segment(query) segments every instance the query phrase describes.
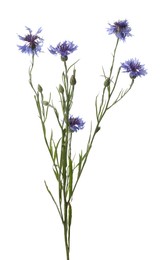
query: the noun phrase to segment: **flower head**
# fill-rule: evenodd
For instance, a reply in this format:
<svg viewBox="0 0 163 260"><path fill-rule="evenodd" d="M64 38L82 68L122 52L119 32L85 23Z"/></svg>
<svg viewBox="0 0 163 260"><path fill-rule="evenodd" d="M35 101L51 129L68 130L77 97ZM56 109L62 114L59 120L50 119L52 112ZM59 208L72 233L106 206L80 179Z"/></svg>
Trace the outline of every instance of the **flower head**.
<svg viewBox="0 0 163 260"><path fill-rule="evenodd" d="M126 20L120 20L116 22L115 21L113 25L109 24L110 26L111 27L107 28L108 33L111 34L115 34L117 38L119 38L121 40L125 41L126 37L133 36L130 33L131 29L128 24L128 21Z"/></svg>
<svg viewBox="0 0 163 260"><path fill-rule="evenodd" d="M136 59L131 59L126 61L123 63L121 63L121 68L125 70L122 72L126 72L130 74L128 75L133 79L139 76L142 77L140 76L144 76L148 73L147 72L144 68L144 65L141 65L138 59L134 58Z"/></svg>
<svg viewBox="0 0 163 260"><path fill-rule="evenodd" d="M82 118L76 117L76 118L72 116L70 116L69 119L69 123L70 131L73 132L77 132L79 130L83 129L84 127L85 122L81 119Z"/></svg>
<svg viewBox="0 0 163 260"><path fill-rule="evenodd" d="M41 50L43 43L44 40L40 37L38 35L40 32L41 34L42 28L39 28L36 33L37 34L32 34L32 30L30 28L26 27L26 28L28 32L28 34L27 35L23 37L19 35L18 34L19 39L25 42L26 43L22 46L18 45L19 50L23 53L34 54L39 54L37 53L42 51Z"/></svg>
<svg viewBox="0 0 163 260"><path fill-rule="evenodd" d="M67 58L67 56L76 50L78 46L76 45L73 44L75 43L68 41L64 41L62 44L61 42L55 47L54 48L51 44L49 48L50 53L55 55L60 54L62 58Z"/></svg>

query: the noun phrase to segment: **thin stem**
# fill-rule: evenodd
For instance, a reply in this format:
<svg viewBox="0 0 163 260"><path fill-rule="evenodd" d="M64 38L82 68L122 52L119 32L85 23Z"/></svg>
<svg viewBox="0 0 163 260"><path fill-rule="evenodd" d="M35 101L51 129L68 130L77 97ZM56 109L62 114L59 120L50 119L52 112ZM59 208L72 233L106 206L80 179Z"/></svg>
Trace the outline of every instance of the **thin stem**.
<svg viewBox="0 0 163 260"><path fill-rule="evenodd" d="M66 253L67 260L71 259L70 258L70 227L71 223L70 208L70 203L68 203L67 198L69 195L71 191L70 190L70 184L72 180L71 153L71 135L69 132L69 116L71 104L71 100L73 93L73 89L70 88L69 83L68 71L66 61L64 61L64 68L65 70L63 74L63 81L65 97L65 99L63 95L61 102L64 121L62 128L62 139L61 156L60 167L63 180L63 198L64 220L63 224L64 230L64 237Z"/></svg>
<svg viewBox="0 0 163 260"><path fill-rule="evenodd" d="M100 124L104 116L108 110L122 99L129 91L132 87L134 83L134 79L132 79L130 86L122 95L121 92L120 92L117 98L112 104L113 105L107 106L109 105L109 101L110 99L107 100L105 108L98 119L92 136L90 135L88 142L87 148L85 153L82 158L82 165L80 165L80 168L77 180L76 181L74 187L72 191L71 197L69 198L69 202L72 197L76 188L78 182L81 176L81 174L87 161L88 157L89 154L93 144L95 137L97 133L100 129ZM118 72L118 76L119 74L120 69ZM116 85L116 82L115 83Z"/></svg>
<svg viewBox="0 0 163 260"><path fill-rule="evenodd" d="M47 181L44 181L46 188L52 199L55 204L56 207L61 219L61 220L63 224L63 217L57 204L48 186L46 182Z"/></svg>
<svg viewBox="0 0 163 260"><path fill-rule="evenodd" d="M64 84L66 93L66 97L69 98L68 84L68 73L67 64L65 60L64 62L65 73Z"/></svg>
<svg viewBox="0 0 163 260"><path fill-rule="evenodd" d="M131 83L128 89L124 91L126 92L123 93L122 89L118 96L116 100L109 106L107 110L108 110L121 100L130 90L132 87L134 83L134 79L132 79Z"/></svg>
<svg viewBox="0 0 163 260"><path fill-rule="evenodd" d="M46 188L54 203L56 207L62 222L64 229L64 236L67 260L71 259L70 258L70 235L71 217L72 211L71 207L70 202L67 202L67 190L69 187L69 194L71 194L72 187L68 186L72 180L72 171L71 148L71 135L68 141L69 135L69 126L68 122L71 99L73 95L73 89L69 88L68 73L66 62L64 62L65 74L63 74L63 80L65 93L66 97L62 105L64 106L63 113L63 117L64 119L62 125L60 122L58 112L53 105L48 105L53 108L55 114L62 133L61 142L61 146L60 159L56 155L59 143L55 145L52 134L51 132L50 142L48 144L45 122L47 118L47 113L45 113L43 102L43 95L42 90L38 90L38 92L34 89L33 83L32 74L34 66L34 55L32 55L31 65L29 69L29 83L31 87L35 94L34 96L43 132L44 139L52 160L54 167L54 172L56 176L58 182L59 202L59 207L55 199L46 182L44 181ZM71 176L67 176L67 165L69 161L69 169ZM53 151L53 146L57 150Z"/></svg>
<svg viewBox="0 0 163 260"><path fill-rule="evenodd" d="M96 112L97 121L99 121L100 115L101 115L104 104L105 92L107 88L108 87L104 86L101 99L100 106L98 112ZM97 108L97 103L96 106Z"/></svg>
<svg viewBox="0 0 163 260"><path fill-rule="evenodd" d="M67 260L70 260L70 248L68 243L67 230L67 222L65 222L64 225L64 239L65 243L66 255Z"/></svg>
<svg viewBox="0 0 163 260"><path fill-rule="evenodd" d="M112 74L115 60L115 57L118 45L119 41L119 39L118 37L116 43L115 48L113 54L112 65L111 65L109 78L111 79Z"/></svg>
<svg viewBox="0 0 163 260"><path fill-rule="evenodd" d="M34 54L32 54L31 68L30 66L29 71L29 83L31 87L35 93L36 95L37 93L33 85L32 74L32 73L34 66Z"/></svg>
<svg viewBox="0 0 163 260"><path fill-rule="evenodd" d="M114 84L112 89L110 93L110 99L114 91L119 77L119 72L120 74L121 66L118 70Z"/></svg>
<svg viewBox="0 0 163 260"><path fill-rule="evenodd" d="M43 133L45 143L48 149L50 155L53 162L54 164L53 155L49 146L46 135L46 129L44 121L42 117L41 109L40 105L39 94L37 93L35 97L35 99L39 115L40 120L41 122Z"/></svg>

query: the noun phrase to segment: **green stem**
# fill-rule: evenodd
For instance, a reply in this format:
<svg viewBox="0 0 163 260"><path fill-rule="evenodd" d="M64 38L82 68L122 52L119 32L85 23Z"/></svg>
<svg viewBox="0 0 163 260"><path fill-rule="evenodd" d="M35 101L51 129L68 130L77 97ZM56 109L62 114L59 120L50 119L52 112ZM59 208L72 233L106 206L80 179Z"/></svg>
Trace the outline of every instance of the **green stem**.
<svg viewBox="0 0 163 260"><path fill-rule="evenodd" d="M58 205L45 180L44 181L46 188L54 203L60 216L64 229L64 239L65 243L66 255L67 260L70 260L70 235L71 217L72 211L70 202L67 201L67 191L70 197L72 187L72 183L69 188L69 185L72 180L72 169L71 150L71 134L69 132L69 126L68 122L69 118L70 102L73 95L73 88L69 90L68 71L66 62L64 62L65 74L63 74L64 89L65 91L66 97L65 101L63 98L64 105L63 114L64 121L63 119L63 124L61 124L58 115L58 113L54 106L52 106L54 110L56 116L62 133L61 142L61 147L60 158L55 159L53 152L52 145L53 138L51 133L50 144L48 142L47 138L45 120L46 122L47 115L44 110L43 101L43 96L42 92L36 91L33 85L32 73L34 66L34 55L32 55L31 65L29 69L29 83L31 87L35 94L35 100L40 119L43 132L44 139L52 160L54 166L57 159L57 164L59 168L55 172L58 178L59 206ZM59 147L54 144L54 148L56 149ZM69 177L69 170L71 175ZM69 137L69 133L70 135L70 140Z"/></svg>
<svg viewBox="0 0 163 260"><path fill-rule="evenodd" d="M61 156L62 160L61 164L62 168L63 184L63 198L64 218L63 226L64 228L64 237L66 253L67 260L71 259L70 258L70 227L71 223L70 208L71 207L67 200L70 192L70 186L69 188L70 182L71 177L72 179L72 172L69 172L72 170L71 165L71 133L69 133L69 116L71 104L71 100L73 93L70 93L69 80L68 75L68 71L66 61L64 61L64 67L65 71L63 75L63 79L65 95L65 99L61 100L64 102L63 107L63 113L65 124L63 125L62 136L62 143Z"/></svg>
<svg viewBox="0 0 163 260"><path fill-rule="evenodd" d="M110 74L109 77L111 81L111 78L113 70L115 59L115 57L118 45L119 41L119 39L118 37L116 43L115 48L113 54L112 64L110 70Z"/></svg>
<svg viewBox="0 0 163 260"><path fill-rule="evenodd" d="M108 95L107 99L105 102L104 96L106 89L106 88L104 85L102 96L100 106L98 111L97 106L97 100L96 103L96 114L97 122L92 136L90 131L90 133L89 138L86 151L84 155L82 157L82 163L79 164L80 166L78 174L78 177L75 183L70 197L69 200L69 202L73 195L79 180L83 171L84 167L86 163L96 135L97 133L100 129L100 124L103 118L108 110L122 99L129 91L132 87L134 83L134 79L132 79L130 86L124 93L121 91L115 101L109 106L110 99L115 89L118 79L121 67L120 69L119 67L118 71L114 85L112 90ZM118 45L118 39L116 45L114 52L112 64L110 72L110 76L111 76L115 59L116 50Z"/></svg>
<svg viewBox="0 0 163 260"><path fill-rule="evenodd" d="M34 66L34 54L32 54L31 68L30 66L29 71L29 83L31 87L35 93L36 95L37 93L33 85L32 74L32 73Z"/></svg>
<svg viewBox="0 0 163 260"><path fill-rule="evenodd" d="M70 260L70 249L68 240L68 236L67 223L67 217L64 223L64 239L65 243L66 255L66 259L69 260Z"/></svg>
<svg viewBox="0 0 163 260"><path fill-rule="evenodd" d="M48 186L46 182L47 181L44 181L46 188L52 199L55 204L56 207L62 221L63 224L63 217L57 204Z"/></svg>
<svg viewBox="0 0 163 260"><path fill-rule="evenodd" d="M116 99L107 109L108 110L121 100L122 100L123 97L129 92L132 87L134 83L134 79L132 79L131 83L128 89L123 92L123 90L121 91Z"/></svg>

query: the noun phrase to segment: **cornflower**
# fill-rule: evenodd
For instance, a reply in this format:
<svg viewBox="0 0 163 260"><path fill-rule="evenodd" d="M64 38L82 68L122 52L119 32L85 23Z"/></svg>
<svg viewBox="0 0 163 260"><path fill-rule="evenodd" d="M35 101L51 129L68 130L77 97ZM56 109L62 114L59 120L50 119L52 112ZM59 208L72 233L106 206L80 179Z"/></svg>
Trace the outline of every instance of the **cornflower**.
<svg viewBox="0 0 163 260"><path fill-rule="evenodd" d="M26 29L28 32L28 34L27 35L23 37L23 36L18 35L19 39L25 42L25 44L21 46L22 45L18 45L19 50L23 53L34 54L38 55L37 54L42 51L41 50L44 40L40 37L38 36L39 32L40 34L42 30L41 26L37 31L36 34L32 34L32 30L28 27L26 27Z"/></svg>
<svg viewBox="0 0 163 260"><path fill-rule="evenodd" d="M117 38L119 38L121 40L125 41L126 37L132 36L130 32L131 30L131 29L128 24L128 21L126 20L120 20L116 22L115 21L113 25L109 24L110 26L111 27L107 28L108 33L111 34L115 34Z"/></svg>
<svg viewBox="0 0 163 260"><path fill-rule="evenodd" d="M141 64L138 59L134 58L136 59L131 59L126 61L123 63L121 63L121 68L125 70L122 72L126 72L130 74L128 75L133 79L139 76L142 77L140 76L144 76L148 73L147 72L144 67L145 66Z"/></svg>
<svg viewBox="0 0 163 260"><path fill-rule="evenodd" d="M68 41L64 41L63 43L59 42L56 47L53 47L51 44L49 48L50 53L55 55L59 54L62 56L60 57L64 59L62 60L66 60L68 55L72 53L76 50L77 50L77 47L79 47L72 42Z"/></svg>
<svg viewBox="0 0 163 260"><path fill-rule="evenodd" d="M70 131L73 132L77 132L79 130L83 129L84 127L85 122L81 119L82 118L76 117L76 118L72 116L70 116L69 119L69 123Z"/></svg>

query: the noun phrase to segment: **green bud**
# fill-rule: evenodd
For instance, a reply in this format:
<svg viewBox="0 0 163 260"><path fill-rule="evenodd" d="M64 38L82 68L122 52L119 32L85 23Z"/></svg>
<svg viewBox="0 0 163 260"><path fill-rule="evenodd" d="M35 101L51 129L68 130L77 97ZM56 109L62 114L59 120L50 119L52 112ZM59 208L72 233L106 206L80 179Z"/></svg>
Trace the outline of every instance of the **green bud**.
<svg viewBox="0 0 163 260"><path fill-rule="evenodd" d="M43 89L39 83L38 86L38 92L40 92L40 94L43 90Z"/></svg>
<svg viewBox="0 0 163 260"><path fill-rule="evenodd" d="M70 83L73 87L76 83L76 79L74 74L73 74L70 79Z"/></svg>
<svg viewBox="0 0 163 260"><path fill-rule="evenodd" d="M68 57L66 56L61 56L61 60L63 61L67 61L68 59Z"/></svg>
<svg viewBox="0 0 163 260"><path fill-rule="evenodd" d="M48 106L49 104L49 102L47 101L43 101L43 105Z"/></svg>
<svg viewBox="0 0 163 260"><path fill-rule="evenodd" d="M62 85L60 83L59 85L59 89L58 89L60 93L64 94L62 93L64 93L64 89Z"/></svg>
<svg viewBox="0 0 163 260"><path fill-rule="evenodd" d="M104 82L104 86L107 87L110 85L110 78L106 78Z"/></svg>

